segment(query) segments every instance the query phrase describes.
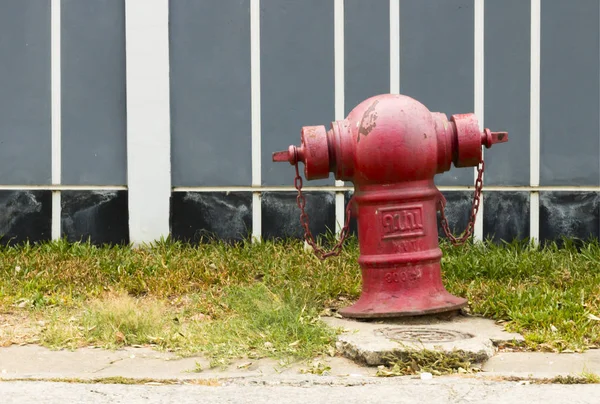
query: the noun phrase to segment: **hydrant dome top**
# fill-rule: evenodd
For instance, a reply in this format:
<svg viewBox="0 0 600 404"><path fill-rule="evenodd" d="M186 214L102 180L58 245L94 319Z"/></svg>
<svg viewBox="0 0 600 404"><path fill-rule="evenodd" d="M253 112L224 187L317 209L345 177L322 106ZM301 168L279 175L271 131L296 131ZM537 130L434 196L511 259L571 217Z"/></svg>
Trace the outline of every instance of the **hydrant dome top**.
<svg viewBox="0 0 600 404"><path fill-rule="evenodd" d="M382 94L363 101L351 111L347 118L349 125L349 132L355 150L353 166L355 167L354 174L356 182L365 184L390 183L431 178L437 173L438 146L434 116L423 104L408 96L397 94Z"/></svg>

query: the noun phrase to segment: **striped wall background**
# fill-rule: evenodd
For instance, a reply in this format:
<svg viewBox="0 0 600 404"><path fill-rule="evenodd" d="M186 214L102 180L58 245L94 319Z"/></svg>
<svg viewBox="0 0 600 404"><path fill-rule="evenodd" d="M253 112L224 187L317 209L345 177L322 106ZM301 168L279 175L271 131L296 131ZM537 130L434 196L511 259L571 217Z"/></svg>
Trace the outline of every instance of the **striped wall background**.
<svg viewBox="0 0 600 404"><path fill-rule="evenodd" d="M146 242L170 235L178 239L197 241L204 235L215 235L221 239L301 237L291 166L271 163L271 153L299 142L300 126L325 124L344 117L355 105L374 94L399 92L416 98L431 110L449 114L475 111L483 127L510 132L510 142L487 150L483 202L475 232L476 238L553 240L561 236L599 237L600 219L600 0L529 0L0 0L0 189L0 233L5 241L91 238L94 243ZM330 180L305 182L313 231L339 228L353 186ZM448 199L448 219L462 232L468 219L475 173L473 168L453 169L435 179Z"/></svg>

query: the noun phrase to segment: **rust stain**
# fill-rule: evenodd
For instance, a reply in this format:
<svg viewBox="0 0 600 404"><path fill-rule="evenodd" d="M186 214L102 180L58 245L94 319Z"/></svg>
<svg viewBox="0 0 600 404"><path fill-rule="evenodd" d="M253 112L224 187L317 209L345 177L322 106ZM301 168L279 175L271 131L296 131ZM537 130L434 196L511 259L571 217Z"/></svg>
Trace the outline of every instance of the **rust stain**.
<svg viewBox="0 0 600 404"><path fill-rule="evenodd" d="M375 100L371 105L364 113L360 123L357 139L357 144L360 140L360 135L367 136L376 126L376 121L378 116L375 108L379 101Z"/></svg>

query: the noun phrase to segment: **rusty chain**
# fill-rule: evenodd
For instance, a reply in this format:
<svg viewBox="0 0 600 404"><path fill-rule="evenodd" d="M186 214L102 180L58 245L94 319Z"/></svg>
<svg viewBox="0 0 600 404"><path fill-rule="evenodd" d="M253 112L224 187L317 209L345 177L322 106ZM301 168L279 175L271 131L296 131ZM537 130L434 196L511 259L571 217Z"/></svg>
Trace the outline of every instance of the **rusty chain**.
<svg viewBox="0 0 600 404"><path fill-rule="evenodd" d="M480 203L480 198L483 185L484 162L482 158L478 166L478 176L475 185L475 190L472 204L470 220L465 231L462 236L457 237L453 235L449 227L445 212L446 200L440 191L439 208L441 216L441 224L445 234L453 245L456 246L464 244L473 233L476 218Z"/></svg>
<svg viewBox="0 0 600 404"><path fill-rule="evenodd" d="M332 256L338 256L341 252L343 244L349 234L349 227L351 215L351 206L353 199L350 200L346 207L346 217L345 224L341 230L339 240L331 251L327 252L318 246L309 227L309 217L305 210L306 203L306 199L302 193L303 181L299 171L298 163L295 164L296 176L294 182L295 187L298 192L297 199L297 205L301 212L300 219L301 224L304 230L304 238L308 244L312 247L315 254L319 259L323 260ZM472 205L470 218L467 227L462 236L458 237L454 236L451 231L445 213L446 199L440 191L439 205L439 209L441 216L441 224L444 232L447 237L454 246L462 245L471 237L479 208L480 204L480 200L483 184L484 162L482 159L478 166L478 176L475 185L475 190Z"/></svg>
<svg viewBox="0 0 600 404"><path fill-rule="evenodd" d="M346 217L344 226L341 230L339 240L333 248L332 250L327 252L317 245L311 232L309 226L309 219L307 214L305 211L306 199L302 193L303 180L299 172L298 163L295 164L296 176L294 182L295 187L298 191L297 200L297 204L301 212L300 219L301 224L304 230L304 238L308 244L312 247L315 254L321 261L332 256L338 256L341 252L343 244L349 234L349 227L351 215L351 205L353 201L353 197L348 203L346 209Z"/></svg>

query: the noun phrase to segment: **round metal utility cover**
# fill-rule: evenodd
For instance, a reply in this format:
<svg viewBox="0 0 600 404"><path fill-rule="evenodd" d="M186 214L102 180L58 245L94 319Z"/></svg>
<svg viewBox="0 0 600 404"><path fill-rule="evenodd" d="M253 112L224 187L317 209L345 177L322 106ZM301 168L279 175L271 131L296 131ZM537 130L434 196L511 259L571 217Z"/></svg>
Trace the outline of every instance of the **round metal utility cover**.
<svg viewBox="0 0 600 404"><path fill-rule="evenodd" d="M473 338L473 335L452 330L448 330L424 328L383 328L375 331L376 335L382 335L393 340L417 342L430 343L437 343L452 342L458 340Z"/></svg>

